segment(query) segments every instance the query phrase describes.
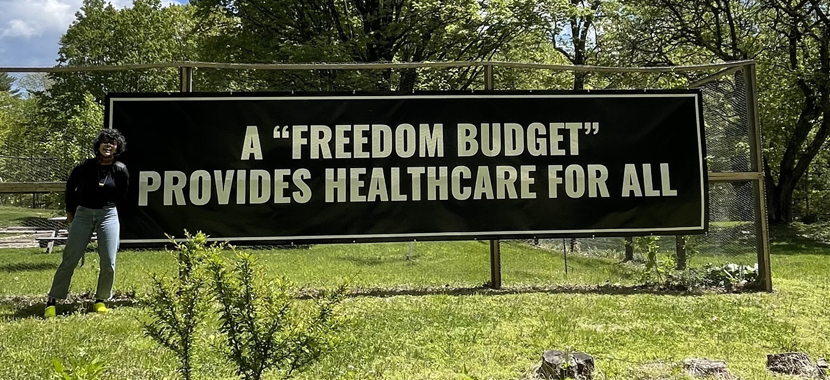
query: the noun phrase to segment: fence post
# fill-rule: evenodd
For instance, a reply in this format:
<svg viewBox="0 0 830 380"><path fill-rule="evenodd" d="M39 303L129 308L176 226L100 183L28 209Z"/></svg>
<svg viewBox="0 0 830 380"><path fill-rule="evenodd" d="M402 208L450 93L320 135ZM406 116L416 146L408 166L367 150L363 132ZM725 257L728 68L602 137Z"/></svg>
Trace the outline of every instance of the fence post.
<svg viewBox="0 0 830 380"><path fill-rule="evenodd" d="M193 92L192 79L193 81L193 67L183 66L179 68L180 80L180 92Z"/></svg>
<svg viewBox="0 0 830 380"><path fill-rule="evenodd" d="M624 242L625 250L624 262L629 262L634 260L634 248L633 237L624 237L625 244Z"/></svg>
<svg viewBox="0 0 830 380"><path fill-rule="evenodd" d="M773 290L772 285L768 229L768 221L765 188L765 180L763 168L760 121L757 109L756 67L753 62L744 66L743 74L746 92L748 129L750 142L750 170L757 173L757 178L752 181L755 200L754 204L756 232L756 245L759 276L764 290L769 292Z"/></svg>
<svg viewBox="0 0 830 380"><path fill-rule="evenodd" d="M484 80L485 90L494 90L493 64L486 63L484 67Z"/></svg>
<svg viewBox="0 0 830 380"><path fill-rule="evenodd" d="M676 253L676 263L675 270L685 270L687 267L687 256L686 241L686 237L681 235L676 235L675 247Z"/></svg>
<svg viewBox="0 0 830 380"><path fill-rule="evenodd" d="M500 248L500 244L499 240L490 240L490 258L491 276L489 284L492 289L501 289L501 271ZM485 63L484 68L484 84L485 90L494 90L493 65L489 63Z"/></svg>

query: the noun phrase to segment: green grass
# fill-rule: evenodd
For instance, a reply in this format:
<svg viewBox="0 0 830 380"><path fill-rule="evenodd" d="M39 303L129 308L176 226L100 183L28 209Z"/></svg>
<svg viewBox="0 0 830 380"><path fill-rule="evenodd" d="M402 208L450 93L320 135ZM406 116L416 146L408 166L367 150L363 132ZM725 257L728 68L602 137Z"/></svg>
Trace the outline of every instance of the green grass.
<svg viewBox="0 0 830 380"><path fill-rule="evenodd" d="M10 226L18 226L25 225L28 220L47 218L53 217L60 212L56 210L46 209L36 209L8 206L0 206L0 229L6 228Z"/></svg>
<svg viewBox="0 0 830 380"><path fill-rule="evenodd" d="M596 379L682 379L675 365L690 356L726 360L731 371L744 379L778 379L764 369L766 354L797 350L809 353L814 358L830 356L830 245L808 238L799 228L776 232L772 246L774 293L700 294L662 293L631 287L639 281L639 267L619 264L616 259L568 256L569 272L566 276L561 253L539 249L515 242L501 243L504 291L486 291L480 286L490 278L487 242L416 243L412 260L406 260L409 243L338 245L316 245L308 249L253 251L269 274L283 274L299 286L312 288L331 287L350 277L356 293L341 305L347 323L340 335L342 345L298 378L305 379L525 379L545 349L573 348L596 356ZM60 318L42 321L43 298L61 254L45 255L42 249L0 249L0 303L0 379L48 378L52 358L99 357L109 364L105 379L174 379L175 358L143 335L138 318L143 312L129 302L115 306L111 315L101 316L85 313L86 304L77 301L59 306ZM171 254L160 251L127 251L119 253L116 286L118 294L144 293L148 288L148 272L170 272L174 263ZM233 378L232 367L208 348L198 356L202 378ZM75 294L93 291L97 269L96 253L89 253L85 267L77 269L71 292ZM723 262L755 263L754 254L698 256L693 259L693 266ZM609 281L621 287L596 287Z"/></svg>
<svg viewBox="0 0 830 380"><path fill-rule="evenodd" d="M416 243L411 260L406 259L409 249L409 243L392 243L337 245L315 245L308 249L284 249L255 252L260 263L267 269L266 273L283 275L300 287L316 288L337 286L343 279L349 279L354 287L368 289L468 288L481 286L490 279L489 242ZM562 255L515 242L502 242L501 247L503 283L513 285L585 284L613 283L632 284L640 277L635 269L616 265L616 260L604 258L569 257L569 274L565 275ZM43 249L0 250L0 273L11 277L4 280L0 279L0 296L41 296L48 290L55 270L60 261L61 248L57 248L53 254L45 254ZM118 254L116 291L142 293L149 291L149 273L169 273L175 266L174 255L163 251L123 251ZM87 252L85 266L76 270L71 289L76 293L91 292L95 287L98 270L98 258L96 252Z"/></svg>

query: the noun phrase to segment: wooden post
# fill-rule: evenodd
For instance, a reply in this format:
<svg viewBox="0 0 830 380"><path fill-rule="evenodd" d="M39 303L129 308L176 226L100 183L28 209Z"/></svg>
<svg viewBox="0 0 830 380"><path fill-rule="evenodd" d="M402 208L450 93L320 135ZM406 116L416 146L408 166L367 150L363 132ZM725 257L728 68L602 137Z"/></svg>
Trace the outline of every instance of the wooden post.
<svg viewBox="0 0 830 380"><path fill-rule="evenodd" d="M193 92L193 82L192 84L193 76L193 67L184 66L179 68L180 72L180 92Z"/></svg>
<svg viewBox="0 0 830 380"><path fill-rule="evenodd" d="M768 225L765 190L765 179L763 170L760 122L757 108L756 67L754 62L745 65L743 70L747 103L747 114L750 149L750 170L758 173L757 178L752 182L754 195L754 208L756 232L756 245L759 276L764 290L770 293L773 289L772 284L769 246Z"/></svg>
<svg viewBox="0 0 830 380"><path fill-rule="evenodd" d="M686 241L684 236L678 235L676 237L676 270L685 270L687 266L687 258Z"/></svg>
<svg viewBox="0 0 830 380"><path fill-rule="evenodd" d="M634 248L633 237L625 237L625 251L624 262L628 262L633 261L634 257Z"/></svg>

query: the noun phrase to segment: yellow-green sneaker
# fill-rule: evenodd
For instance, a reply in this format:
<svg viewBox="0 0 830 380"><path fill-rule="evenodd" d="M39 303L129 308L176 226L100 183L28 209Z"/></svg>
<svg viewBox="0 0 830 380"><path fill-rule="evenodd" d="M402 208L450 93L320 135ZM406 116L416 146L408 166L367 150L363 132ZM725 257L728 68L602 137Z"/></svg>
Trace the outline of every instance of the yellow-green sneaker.
<svg viewBox="0 0 830 380"><path fill-rule="evenodd" d="M48 319L57 317L56 316L56 308L53 304L52 306L47 306L44 312L44 318Z"/></svg>
<svg viewBox="0 0 830 380"><path fill-rule="evenodd" d="M100 314L105 314L109 313L109 309L107 308L103 302L95 302L93 306L93 311Z"/></svg>

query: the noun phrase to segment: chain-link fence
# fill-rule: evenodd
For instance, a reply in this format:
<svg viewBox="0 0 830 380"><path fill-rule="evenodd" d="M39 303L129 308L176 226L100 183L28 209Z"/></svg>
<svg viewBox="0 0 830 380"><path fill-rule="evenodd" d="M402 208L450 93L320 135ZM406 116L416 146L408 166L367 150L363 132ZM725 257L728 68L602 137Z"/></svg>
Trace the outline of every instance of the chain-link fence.
<svg viewBox="0 0 830 380"><path fill-rule="evenodd" d="M758 260L762 271L766 265L763 261L768 253L764 206L760 183L759 162L753 163L755 150L760 146L754 114L752 89L747 87L747 78L753 78L747 70L750 65L736 65L731 68L662 71L597 68L593 71L527 68L498 68L494 76L494 88L530 90L543 89L619 89L698 88L702 91L708 168L710 172L709 197L709 210L710 228L708 234L691 238L694 249L702 254L732 256L735 261ZM592 256L626 258L625 238L603 238L552 239L533 242L543 246L567 252ZM674 236L662 236L658 242L660 251L673 252L678 245ZM577 75L582 75L583 85L575 85Z"/></svg>
<svg viewBox="0 0 830 380"><path fill-rule="evenodd" d="M55 75L53 87L66 86L77 90L76 96L63 99L53 99L57 108L74 109L78 119L70 122L93 124L73 129L34 131L22 138L8 139L0 146L0 206L49 207L58 210L62 207L60 193L39 194L56 188L45 189L37 183L65 181L72 166L88 153L83 147L90 145L95 133L102 123L101 106L105 92L167 92L184 91L207 92L272 91L394 92L468 90L672 89L677 88L698 88L702 90L708 166L710 172L709 201L710 232L694 241L701 253L737 256L755 252L768 285L768 248L759 150L760 146L754 92L754 63L742 62L690 67L627 68L585 67L489 62L264 65L188 63L121 68L65 68ZM584 238L533 241L540 245L584 254L624 257L626 246L623 238ZM666 237L661 240L662 249L671 250L675 248L675 237ZM54 223L44 218L43 229L54 229ZM14 187L13 183L29 183L31 185Z"/></svg>

